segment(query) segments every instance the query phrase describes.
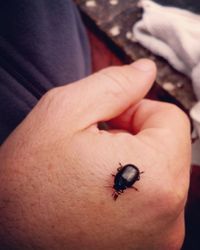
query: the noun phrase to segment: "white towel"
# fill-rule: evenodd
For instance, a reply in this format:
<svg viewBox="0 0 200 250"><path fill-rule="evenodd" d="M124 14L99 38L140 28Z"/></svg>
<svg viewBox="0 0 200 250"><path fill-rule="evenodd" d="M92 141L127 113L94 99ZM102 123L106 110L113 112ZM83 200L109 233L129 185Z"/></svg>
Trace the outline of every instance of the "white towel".
<svg viewBox="0 0 200 250"><path fill-rule="evenodd" d="M174 68L190 77L193 83L194 91L198 99L200 100L200 16L191 12L173 7L165 7L149 0L139 0L139 5L144 11L142 19L135 24L133 30L133 38L155 54L164 57Z"/></svg>

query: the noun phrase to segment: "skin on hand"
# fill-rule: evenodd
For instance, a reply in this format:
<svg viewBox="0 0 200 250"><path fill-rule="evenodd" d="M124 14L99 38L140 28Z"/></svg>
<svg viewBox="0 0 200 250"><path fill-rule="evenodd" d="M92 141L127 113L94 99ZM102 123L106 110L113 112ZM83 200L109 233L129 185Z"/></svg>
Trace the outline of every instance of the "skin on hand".
<svg viewBox="0 0 200 250"><path fill-rule="evenodd" d="M189 182L189 174L191 150L189 121L184 113L173 105L143 99L151 87L156 75L155 65L149 60L142 59L128 66L116 67L111 67L73 84L53 89L46 94L27 117L15 130L0 148L0 245L5 249L112 249L130 249L173 250L180 249L184 235L184 210ZM114 201L112 197L113 174L117 172L120 163L124 165L130 163L135 165L144 173L135 185L140 190L128 189ZM97 124L105 121L109 122L110 127L108 131L99 130Z"/></svg>

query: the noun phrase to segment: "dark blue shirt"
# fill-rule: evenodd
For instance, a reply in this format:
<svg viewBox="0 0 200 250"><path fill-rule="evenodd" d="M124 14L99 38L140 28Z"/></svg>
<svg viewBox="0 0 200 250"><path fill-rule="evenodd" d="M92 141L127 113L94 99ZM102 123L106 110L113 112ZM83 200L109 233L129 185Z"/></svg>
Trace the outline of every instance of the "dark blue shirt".
<svg viewBox="0 0 200 250"><path fill-rule="evenodd" d="M4 1L0 1L0 145L12 131L26 116L45 92L53 87L69 83L82 78L90 73L90 54L87 37L81 20L78 12L73 2L69 0L38 0L34 1L26 0L8 0Z"/></svg>

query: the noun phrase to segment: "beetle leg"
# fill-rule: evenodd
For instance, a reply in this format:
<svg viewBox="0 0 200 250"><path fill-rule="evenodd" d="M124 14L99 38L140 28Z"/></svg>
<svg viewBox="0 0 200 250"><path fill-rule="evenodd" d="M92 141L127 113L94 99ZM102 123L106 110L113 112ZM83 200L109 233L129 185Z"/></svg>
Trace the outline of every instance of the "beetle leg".
<svg viewBox="0 0 200 250"><path fill-rule="evenodd" d="M116 191L117 194L120 195L124 192L124 190L123 190Z"/></svg>
<svg viewBox="0 0 200 250"><path fill-rule="evenodd" d="M117 168L118 173L123 167L123 165L119 162L120 167Z"/></svg>
<svg viewBox="0 0 200 250"><path fill-rule="evenodd" d="M112 194L114 200L116 201L116 199L117 199L119 194L117 193L119 192L114 191Z"/></svg>
<svg viewBox="0 0 200 250"><path fill-rule="evenodd" d="M119 195L115 193L115 195L113 197L115 201L117 200L118 196Z"/></svg>
<svg viewBox="0 0 200 250"><path fill-rule="evenodd" d="M136 187L132 186L129 188L136 189L134 190L139 191Z"/></svg>
<svg viewBox="0 0 200 250"><path fill-rule="evenodd" d="M141 174L137 177L139 178L136 180L140 180L140 175L143 174L145 172L143 171L139 173Z"/></svg>

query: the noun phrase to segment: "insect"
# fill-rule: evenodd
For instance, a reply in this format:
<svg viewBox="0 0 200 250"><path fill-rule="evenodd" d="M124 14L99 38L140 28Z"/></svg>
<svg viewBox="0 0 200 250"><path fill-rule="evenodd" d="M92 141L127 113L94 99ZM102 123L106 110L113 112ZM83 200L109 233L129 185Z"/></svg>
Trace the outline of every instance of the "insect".
<svg viewBox="0 0 200 250"><path fill-rule="evenodd" d="M135 165L131 164L127 164L123 166L120 162L120 167L116 170L118 171L116 175L112 175L116 178L114 178L114 183L113 187L114 191L112 195L114 200L116 200L117 199L119 195L123 193L125 189L129 188L133 188L137 191L139 190L132 185L135 183L135 182L140 180L140 175L145 172L140 172L138 168Z"/></svg>

